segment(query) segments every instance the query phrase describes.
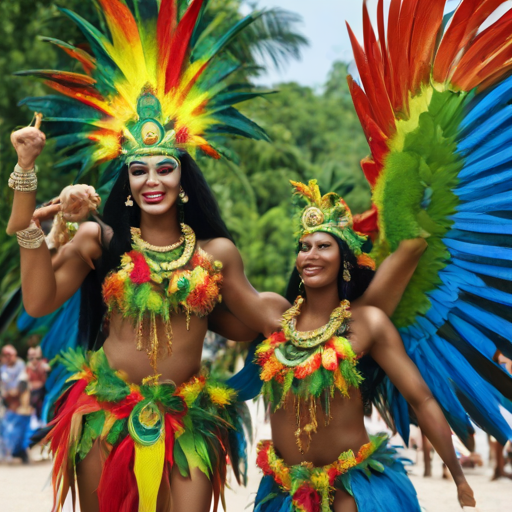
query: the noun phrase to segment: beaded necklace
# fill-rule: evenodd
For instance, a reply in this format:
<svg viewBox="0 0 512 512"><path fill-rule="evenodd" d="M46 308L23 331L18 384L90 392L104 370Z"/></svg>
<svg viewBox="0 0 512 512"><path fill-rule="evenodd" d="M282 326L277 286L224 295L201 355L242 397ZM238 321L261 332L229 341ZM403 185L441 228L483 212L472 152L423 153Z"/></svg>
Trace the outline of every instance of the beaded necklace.
<svg viewBox="0 0 512 512"><path fill-rule="evenodd" d="M137 350L146 350L155 374L157 373L157 361L161 348L157 326L157 319L165 326L165 335L168 354L172 352L172 335L171 314L185 313L187 329L189 329L191 315L202 317L208 315L221 300L220 289L222 282L222 263L213 261L209 255L196 245L195 233L189 226L182 224L182 236L178 242L166 247L153 246L141 238L140 229L132 228L132 250L122 256L120 268L108 275L103 285L103 296L110 315L114 310L133 322L136 333Z"/></svg>
<svg viewBox="0 0 512 512"><path fill-rule="evenodd" d="M351 315L349 301L342 301L339 307L334 309L327 324L313 331L297 331L296 324L304 299L299 296L292 307L282 315L282 330L274 333L259 346L256 352L256 361L261 367L260 377L263 382L262 393L271 402L274 412L281 407L289 393L293 393L295 406L297 429L295 433L298 447L302 453L308 450L312 435L317 429L316 408L318 399L322 397L326 418L330 416L330 400L337 389L344 397L349 397L350 387L358 388L363 379L357 369L357 358L347 337ZM304 448L303 436L307 437L307 447Z"/></svg>

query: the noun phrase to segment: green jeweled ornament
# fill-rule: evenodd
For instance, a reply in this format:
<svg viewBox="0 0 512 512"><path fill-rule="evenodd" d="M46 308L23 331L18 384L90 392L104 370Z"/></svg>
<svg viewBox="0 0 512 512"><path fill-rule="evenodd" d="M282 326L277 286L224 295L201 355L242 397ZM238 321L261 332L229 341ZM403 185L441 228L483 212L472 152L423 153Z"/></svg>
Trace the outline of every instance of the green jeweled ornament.
<svg viewBox="0 0 512 512"><path fill-rule="evenodd" d="M150 446L156 443L160 438L164 429L164 421L162 413L154 402L146 400L140 402L135 406L130 415L128 421L128 428L130 435L134 441L144 446Z"/></svg>

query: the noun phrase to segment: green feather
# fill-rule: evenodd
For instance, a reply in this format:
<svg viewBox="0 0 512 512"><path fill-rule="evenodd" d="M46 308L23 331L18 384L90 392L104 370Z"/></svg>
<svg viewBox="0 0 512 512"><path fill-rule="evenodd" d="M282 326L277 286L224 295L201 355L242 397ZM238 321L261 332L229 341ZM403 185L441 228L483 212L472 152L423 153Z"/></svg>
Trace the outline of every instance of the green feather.
<svg viewBox="0 0 512 512"><path fill-rule="evenodd" d="M122 419L116 421L110 430L106 438L107 443L114 445L117 443L122 434L128 434L127 425L127 419Z"/></svg>
<svg viewBox="0 0 512 512"><path fill-rule="evenodd" d="M91 449L94 442L100 435L102 431L105 419L105 411L101 410L85 415L85 422L80 442L78 447L77 454L79 460L83 460Z"/></svg>

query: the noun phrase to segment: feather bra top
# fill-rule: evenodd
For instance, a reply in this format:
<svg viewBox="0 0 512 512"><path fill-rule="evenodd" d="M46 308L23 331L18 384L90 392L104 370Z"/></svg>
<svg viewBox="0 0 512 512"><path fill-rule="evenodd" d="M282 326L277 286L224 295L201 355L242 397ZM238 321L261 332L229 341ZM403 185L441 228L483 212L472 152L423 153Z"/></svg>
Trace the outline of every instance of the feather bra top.
<svg viewBox="0 0 512 512"><path fill-rule="evenodd" d="M296 411L297 429L295 433L299 449L304 453L317 427L316 408L318 399L322 399L326 418L329 418L330 401L336 390L343 396L349 397L350 387L359 388L363 379L357 368L358 358L347 338L351 316L349 302L345 300L331 313L329 322L323 326L312 331L297 331L296 324L304 299L299 296L292 307L282 315L282 330L274 333L257 347L255 361L260 367L260 378L263 382L262 393L270 403L274 412L282 406L288 396L293 395ZM304 435L308 440L307 445L303 440Z"/></svg>
<svg viewBox="0 0 512 512"><path fill-rule="evenodd" d="M167 348L171 352L172 338L171 314L182 313L186 314L188 330L191 316L203 317L208 315L221 300L220 290L222 282L221 263L214 260L197 245L194 230L182 223L182 236L177 243L166 247L152 246L141 238L139 229L132 228L132 250L122 256L120 267L107 276L103 285L103 298L108 309L108 315L115 311L119 313L125 318L132 320L137 332L137 350L146 350L156 373L156 362L160 349L157 326L157 318L165 325Z"/></svg>

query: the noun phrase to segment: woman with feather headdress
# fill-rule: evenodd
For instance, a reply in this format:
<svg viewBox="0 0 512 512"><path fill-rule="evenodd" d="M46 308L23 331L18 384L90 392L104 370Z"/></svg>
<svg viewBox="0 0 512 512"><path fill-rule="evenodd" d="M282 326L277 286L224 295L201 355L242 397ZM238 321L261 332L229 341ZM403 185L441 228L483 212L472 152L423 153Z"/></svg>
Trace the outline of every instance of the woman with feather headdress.
<svg viewBox="0 0 512 512"><path fill-rule="evenodd" d="M418 423L452 472L461 507L475 507L475 500L454 453L450 427L463 442L469 445L473 421L503 444L512 436L504 411L512 412L512 378L495 360L496 354L512 355L511 294L511 195L510 104L512 100L511 11L494 20L487 19L505 0L462 0L453 12L445 12L446 0L391 0L386 16L383 0L378 1L376 38L365 1L363 6L364 46L360 45L349 29L360 80L348 77L352 97L372 154L362 161L362 168L372 188L373 208L358 226L344 203L332 193L322 197L315 182L294 185L307 204L300 216L299 253L287 296L291 300L304 293L282 317L282 328L254 349L243 372L229 381L247 399L262 390L274 408L271 417L273 439L259 446L258 463L264 474L256 500L255 512L319 512L420 511L418 500L400 462L382 437L369 438L363 424L364 400L371 400L388 424L408 443L410 423ZM386 257L404 241L423 234L429 242L400 301L377 299L369 295L383 274ZM380 266L370 286L364 276L369 263L363 252L362 231L378 235L371 252ZM397 283L389 282L389 289L396 299Z"/></svg>
<svg viewBox="0 0 512 512"><path fill-rule="evenodd" d="M67 389L58 401L45 439L53 454L54 512L60 511L70 490L74 504L77 479L81 511L155 512L173 510L208 511L213 496L215 510L223 496L228 458L238 479L245 476L245 414L232 389L200 373L201 350L207 327L237 339L236 325L222 322L221 297L231 312L254 330L270 333L287 301L274 294L258 294L244 277L242 261L219 214L217 204L193 158L198 152L217 158L228 151L222 146L222 135L231 134L265 140L264 132L232 106L260 95L244 83L228 85L225 80L241 66L223 49L259 16L253 13L232 26L220 39L212 41L205 11L207 0L155 0L141 1L99 0L109 32L107 36L75 13L62 8L62 12L78 25L89 43L90 52L55 39L46 39L80 62L84 73L43 70L20 72L42 80L59 94L27 99L21 102L38 113L35 126L13 132L12 139L19 161L8 183L15 192L8 233L16 233L20 247L23 302L27 313L37 318L55 311L81 288L79 335L92 352L68 351L59 360L72 375ZM62 246L53 261L39 223L45 213L34 213L37 182L35 163L46 142L40 125L42 113L46 130L66 156L62 166L79 169L76 182L92 168L100 166L99 194L106 198L102 221L82 223L71 241ZM85 186L61 196L61 207L71 196L76 204L66 213L97 208L97 192ZM46 207L53 212L59 204Z"/></svg>

